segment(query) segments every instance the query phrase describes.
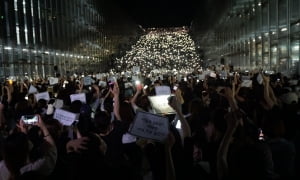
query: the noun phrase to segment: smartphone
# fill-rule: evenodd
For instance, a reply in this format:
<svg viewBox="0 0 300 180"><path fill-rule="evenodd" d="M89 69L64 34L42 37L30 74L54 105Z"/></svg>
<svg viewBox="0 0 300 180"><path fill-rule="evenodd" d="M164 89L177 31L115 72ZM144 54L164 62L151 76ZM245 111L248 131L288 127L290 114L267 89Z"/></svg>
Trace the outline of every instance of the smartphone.
<svg viewBox="0 0 300 180"><path fill-rule="evenodd" d="M258 130L259 133L258 140L263 141L265 140L263 131L260 127Z"/></svg>
<svg viewBox="0 0 300 180"><path fill-rule="evenodd" d="M173 89L175 92L178 88L176 85L174 85Z"/></svg>
<svg viewBox="0 0 300 180"><path fill-rule="evenodd" d="M21 120L26 124L33 124L37 122L38 122L38 116L36 115L23 115L22 117L21 115Z"/></svg>
<svg viewBox="0 0 300 180"><path fill-rule="evenodd" d="M114 87L115 81L116 81L114 77L110 77L112 78L109 78L108 83L111 89L115 88Z"/></svg>

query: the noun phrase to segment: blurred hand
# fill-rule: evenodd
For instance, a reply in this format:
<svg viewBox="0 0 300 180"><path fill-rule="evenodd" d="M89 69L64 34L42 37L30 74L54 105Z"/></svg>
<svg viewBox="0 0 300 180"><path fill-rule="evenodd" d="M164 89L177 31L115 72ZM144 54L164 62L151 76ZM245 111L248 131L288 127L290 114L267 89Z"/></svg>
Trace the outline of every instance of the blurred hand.
<svg viewBox="0 0 300 180"><path fill-rule="evenodd" d="M27 128L24 122L22 122L24 121L20 119L18 123L16 125L22 133L23 133L27 134Z"/></svg>
<svg viewBox="0 0 300 180"><path fill-rule="evenodd" d="M0 104L0 111L3 111L4 107L4 106L1 102Z"/></svg>
<svg viewBox="0 0 300 180"><path fill-rule="evenodd" d="M110 88L110 90L114 96L119 96L120 91L119 93L119 87L117 81L115 81L113 89Z"/></svg>
<svg viewBox="0 0 300 180"><path fill-rule="evenodd" d="M168 100L168 102L169 106L170 106L176 111L177 111L181 108L179 108L179 104L177 100L176 96L170 96L170 100Z"/></svg>
<svg viewBox="0 0 300 180"><path fill-rule="evenodd" d="M75 152L79 153L83 150L86 150L87 148L86 146L88 141L89 141L88 137L84 137L80 138L72 140L69 141L66 146L67 148L67 152Z"/></svg>
<svg viewBox="0 0 300 180"><path fill-rule="evenodd" d="M34 124L37 126L41 128L41 129L46 128L46 127L41 117L39 116L41 115L37 115L38 117L38 121Z"/></svg>
<svg viewBox="0 0 300 180"><path fill-rule="evenodd" d="M175 143L175 138L173 134L173 133L170 132L167 137L165 143L166 148L168 148L170 150L173 146Z"/></svg>

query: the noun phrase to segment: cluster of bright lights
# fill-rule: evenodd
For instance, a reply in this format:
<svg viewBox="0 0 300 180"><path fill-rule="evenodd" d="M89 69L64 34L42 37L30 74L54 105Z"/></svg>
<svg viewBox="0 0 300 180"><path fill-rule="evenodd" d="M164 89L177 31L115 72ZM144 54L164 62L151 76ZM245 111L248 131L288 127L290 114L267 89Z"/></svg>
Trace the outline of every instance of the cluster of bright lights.
<svg viewBox="0 0 300 180"><path fill-rule="evenodd" d="M189 35L186 28L184 26L183 28L163 29L148 29L146 35L141 36L135 45L133 45L131 50L126 52L125 56L116 59L116 68L120 71L124 71L131 70L133 66L140 66L141 71L145 72L145 71L149 72L154 69L175 69L179 70L186 69L195 69L200 68L200 59L196 51L194 42Z"/></svg>

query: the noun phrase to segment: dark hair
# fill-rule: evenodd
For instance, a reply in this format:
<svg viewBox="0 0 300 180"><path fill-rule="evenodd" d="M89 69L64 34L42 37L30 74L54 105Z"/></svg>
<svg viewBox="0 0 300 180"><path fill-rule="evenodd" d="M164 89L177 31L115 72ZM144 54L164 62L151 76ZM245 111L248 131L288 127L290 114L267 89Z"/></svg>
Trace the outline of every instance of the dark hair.
<svg viewBox="0 0 300 180"><path fill-rule="evenodd" d="M19 132L15 132L7 137L4 142L3 155L3 157L5 164L9 171L11 175L10 179L14 179L18 177L20 174L20 168L27 164L26 163L29 153L29 143L27 135L23 133Z"/></svg>
<svg viewBox="0 0 300 180"><path fill-rule="evenodd" d="M95 114L94 122L93 120L94 124L94 128L96 133L106 133L111 123L111 118L110 114L107 114L109 113L102 111L100 111Z"/></svg>

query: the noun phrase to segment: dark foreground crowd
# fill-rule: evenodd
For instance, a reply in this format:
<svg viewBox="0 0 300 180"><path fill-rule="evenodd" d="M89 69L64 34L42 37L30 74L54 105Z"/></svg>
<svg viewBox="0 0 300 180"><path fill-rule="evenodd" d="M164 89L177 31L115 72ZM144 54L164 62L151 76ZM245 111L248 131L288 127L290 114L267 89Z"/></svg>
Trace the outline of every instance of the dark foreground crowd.
<svg viewBox="0 0 300 180"><path fill-rule="evenodd" d="M114 84L105 77L98 79L91 75L94 82L90 85L84 85L83 80L72 77L60 78L58 83L50 86L48 81L39 79L32 82L25 80L21 82L4 82L1 86L0 123L0 180L35 179L123 179L134 180L151 179L155 180L232 179L300 179L300 131L299 84L297 77L286 77L279 73L270 75L259 72L244 74L235 72L230 75L220 77L218 73L211 75L207 73L204 79L197 74L192 73L180 78L172 75L164 75L154 80L147 77L139 77L143 85L136 85L130 77L120 76ZM169 120L169 135L161 142L131 135L128 130L133 122L137 111L155 112L147 96L156 96L155 86L169 86L174 97L169 102L170 107L174 110L175 114L164 114ZM80 114L78 120L67 126L53 118L58 103L57 99L62 101L60 108L66 111ZM36 100L34 94L29 92L30 86L34 86L39 93L49 91L50 100L42 99ZM20 118L24 115L37 115L38 121L29 125ZM78 100L70 101L70 94L85 93L86 97L86 103Z"/></svg>

